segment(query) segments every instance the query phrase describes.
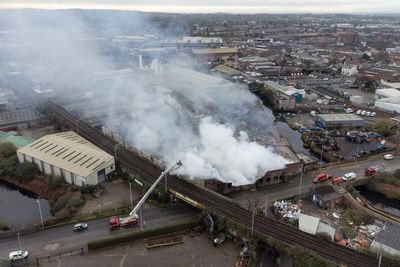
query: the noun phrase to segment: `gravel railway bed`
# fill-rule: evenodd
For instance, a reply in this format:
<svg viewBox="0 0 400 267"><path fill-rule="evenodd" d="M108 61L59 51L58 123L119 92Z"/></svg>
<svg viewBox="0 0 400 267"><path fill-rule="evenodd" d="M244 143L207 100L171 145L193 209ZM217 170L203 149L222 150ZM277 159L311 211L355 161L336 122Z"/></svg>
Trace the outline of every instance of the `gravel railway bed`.
<svg viewBox="0 0 400 267"><path fill-rule="evenodd" d="M296 245L315 251L318 255L336 262L346 264L350 266L370 267L379 265L377 259L369 255L358 252L306 233L277 221L261 215L256 215L254 221L254 231L259 234L269 236L289 245ZM59 121L68 125L72 129L86 139L98 146L112 155L116 154L118 162L122 165L135 173L140 177L151 183L155 181L163 170L146 159L126 149L122 146L116 146L117 144L114 140L95 129L84 122L76 118L60 106L49 101L44 104L44 109L49 115L53 115ZM203 206L206 210L222 216L249 229L251 228L252 211L250 211L238 206L233 202L217 194L201 188L185 180L179 178L175 176L171 176L168 180L168 184L169 188L191 199ZM381 266L391 266L384 262Z"/></svg>

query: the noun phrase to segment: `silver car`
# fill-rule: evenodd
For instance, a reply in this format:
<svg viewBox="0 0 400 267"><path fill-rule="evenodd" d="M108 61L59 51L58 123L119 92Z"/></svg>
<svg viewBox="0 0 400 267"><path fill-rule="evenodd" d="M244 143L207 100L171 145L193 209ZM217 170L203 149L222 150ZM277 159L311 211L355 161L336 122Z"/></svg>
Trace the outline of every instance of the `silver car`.
<svg viewBox="0 0 400 267"><path fill-rule="evenodd" d="M24 251L20 250L21 251L17 251L11 252L9 254L9 258L11 261L15 261L24 259L28 257L29 256L29 252L28 251Z"/></svg>
<svg viewBox="0 0 400 267"><path fill-rule="evenodd" d="M75 224L73 228L73 231L82 231L87 229L88 228L88 224L86 223L77 223L79 224Z"/></svg>

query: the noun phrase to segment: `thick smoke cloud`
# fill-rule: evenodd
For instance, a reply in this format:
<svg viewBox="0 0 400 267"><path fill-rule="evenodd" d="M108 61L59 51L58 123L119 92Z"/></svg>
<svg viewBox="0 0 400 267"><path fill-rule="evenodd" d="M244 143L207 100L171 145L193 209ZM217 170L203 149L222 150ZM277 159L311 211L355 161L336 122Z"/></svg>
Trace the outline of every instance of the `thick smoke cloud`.
<svg viewBox="0 0 400 267"><path fill-rule="evenodd" d="M14 60L22 67L21 71L37 84L49 86L56 91L57 101L67 105L76 105L82 108L81 114L91 117L99 116L99 110L105 110L105 127L117 133L133 146L144 152L157 158L166 166L182 159L184 166L179 172L192 178L214 178L237 185L252 183L267 171L282 168L291 161L277 154L272 145L280 141L272 123L272 114L264 108L260 101L245 88L222 79L192 71L187 66L189 62L185 62L185 67L177 67L183 63L177 60L170 64L148 63L146 69L140 69L131 65L130 74L110 72L118 64L104 47L112 45L112 49L120 47L110 39L102 40L103 47L94 41L96 37L80 17L61 12L53 18L56 24L39 24L30 17L19 16L13 25L12 46L17 47L21 46L24 53L14 53ZM49 75L39 75L37 70L44 70ZM112 29L106 29L107 36L113 36ZM129 21L138 25L144 25L143 21ZM89 91L92 98L83 98ZM110 24L113 17L107 17ZM113 29L118 27L113 23Z"/></svg>

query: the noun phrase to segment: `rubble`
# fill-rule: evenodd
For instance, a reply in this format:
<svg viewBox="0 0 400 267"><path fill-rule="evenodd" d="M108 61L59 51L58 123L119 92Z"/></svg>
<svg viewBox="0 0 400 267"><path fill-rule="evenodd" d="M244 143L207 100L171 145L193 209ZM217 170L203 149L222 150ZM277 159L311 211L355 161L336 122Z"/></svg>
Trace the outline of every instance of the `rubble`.
<svg viewBox="0 0 400 267"><path fill-rule="evenodd" d="M290 221L290 222L297 221L301 212L300 206L297 204L293 203L289 201L281 200L283 201L276 201L272 204L274 212L276 215L283 219Z"/></svg>

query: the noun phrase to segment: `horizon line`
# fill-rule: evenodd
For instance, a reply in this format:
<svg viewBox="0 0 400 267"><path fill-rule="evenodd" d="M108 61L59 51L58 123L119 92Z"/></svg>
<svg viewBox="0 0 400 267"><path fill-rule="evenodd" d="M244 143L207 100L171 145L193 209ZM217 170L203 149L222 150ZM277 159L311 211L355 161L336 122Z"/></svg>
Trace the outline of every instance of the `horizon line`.
<svg viewBox="0 0 400 267"><path fill-rule="evenodd" d="M400 11L376 11L372 12L366 11L351 11L347 12L343 11L314 10L307 8L303 8L303 10L298 11L284 11L265 6L255 6L245 11L243 6L229 6L230 11L222 10L217 10L221 8L225 9L227 7L219 6L175 6L133 5L90 5L84 4L74 5L66 4L62 5L56 4L34 4L36 5L28 4L0 4L0 10L27 10L31 9L36 10L98 10L121 11L141 12L148 13L159 13L182 14L241 14L246 15L269 14L302 14L325 15L333 14L356 15L400 15ZM260 9L267 9L264 11L260 11ZM289 9L295 8L293 6ZM215 10L213 12L210 8ZM202 8L205 11L201 11ZM300 8L296 7L297 10Z"/></svg>

